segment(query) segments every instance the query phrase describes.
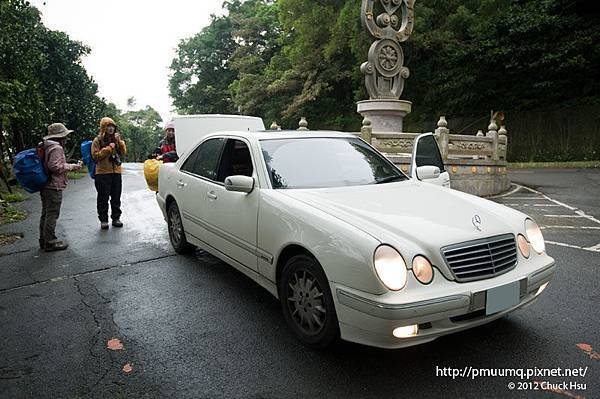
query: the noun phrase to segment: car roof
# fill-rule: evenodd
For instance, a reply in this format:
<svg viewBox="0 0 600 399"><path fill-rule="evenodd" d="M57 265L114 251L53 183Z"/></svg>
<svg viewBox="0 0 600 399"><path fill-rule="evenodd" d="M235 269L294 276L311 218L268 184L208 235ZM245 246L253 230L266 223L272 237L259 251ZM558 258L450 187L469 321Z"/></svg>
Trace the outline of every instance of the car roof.
<svg viewBox="0 0 600 399"><path fill-rule="evenodd" d="M340 132L336 131L328 131L324 130L320 131L308 131L286 130L266 130L262 131L227 131L215 132L205 136L208 137L232 135L260 140L271 139L279 139L324 138L353 138L358 136L351 133Z"/></svg>

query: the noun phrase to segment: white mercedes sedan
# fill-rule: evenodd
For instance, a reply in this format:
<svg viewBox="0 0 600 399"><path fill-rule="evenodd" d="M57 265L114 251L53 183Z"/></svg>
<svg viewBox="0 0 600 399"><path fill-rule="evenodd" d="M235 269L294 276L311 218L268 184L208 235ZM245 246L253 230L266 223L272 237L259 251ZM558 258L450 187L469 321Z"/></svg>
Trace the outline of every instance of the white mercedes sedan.
<svg viewBox="0 0 600 399"><path fill-rule="evenodd" d="M423 165L423 159L440 160L439 153L418 154L421 160L411 179L368 144L353 135L335 132L220 132L203 137L175 164L161 166L157 199L167 222L171 242L177 253L198 246L246 274L279 299L285 320L296 337L311 347L322 348L339 339L385 348L398 348L424 343L444 335L486 323L534 302L547 285L555 270L554 260L546 254L544 240L537 224L525 214L490 201L427 182L438 178L443 166Z"/></svg>

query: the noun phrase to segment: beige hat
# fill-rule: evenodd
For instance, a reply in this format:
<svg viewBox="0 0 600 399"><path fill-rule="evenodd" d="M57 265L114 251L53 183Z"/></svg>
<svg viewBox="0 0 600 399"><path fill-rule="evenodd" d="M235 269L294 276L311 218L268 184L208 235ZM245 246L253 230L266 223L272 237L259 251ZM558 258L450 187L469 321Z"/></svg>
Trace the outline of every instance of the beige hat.
<svg viewBox="0 0 600 399"><path fill-rule="evenodd" d="M63 123L54 123L50 125L48 127L48 133L50 133L46 136L42 138L45 140L53 139L55 138L59 139L60 138L64 138L74 130L68 130Z"/></svg>

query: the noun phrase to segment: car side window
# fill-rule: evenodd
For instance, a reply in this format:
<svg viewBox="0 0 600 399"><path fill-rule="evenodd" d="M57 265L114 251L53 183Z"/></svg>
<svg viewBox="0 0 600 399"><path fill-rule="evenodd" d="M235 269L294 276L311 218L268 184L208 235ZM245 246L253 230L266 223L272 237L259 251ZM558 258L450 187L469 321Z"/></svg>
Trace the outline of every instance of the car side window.
<svg viewBox="0 0 600 399"><path fill-rule="evenodd" d="M234 175L252 176L253 172L253 167L251 155L248 147L246 143L237 139L227 139L222 155L217 178L217 181L224 182L226 177Z"/></svg>
<svg viewBox="0 0 600 399"><path fill-rule="evenodd" d="M181 170L189 172L193 171L194 164L196 159L197 159L198 153L200 149L199 145L187 158L184 162L181 168Z"/></svg>
<svg viewBox="0 0 600 399"><path fill-rule="evenodd" d="M210 139L204 142L199 146L194 151L183 164L182 169L189 172L211 180L215 180L217 175L217 167L222 151L224 140L223 138L216 138L214 139Z"/></svg>
<svg viewBox="0 0 600 399"><path fill-rule="evenodd" d="M440 153L439 148L435 139L432 135L426 135L428 136L421 137L418 142L416 152L416 158L415 162L417 167L428 165L436 166L440 169L440 173L444 171L444 164Z"/></svg>

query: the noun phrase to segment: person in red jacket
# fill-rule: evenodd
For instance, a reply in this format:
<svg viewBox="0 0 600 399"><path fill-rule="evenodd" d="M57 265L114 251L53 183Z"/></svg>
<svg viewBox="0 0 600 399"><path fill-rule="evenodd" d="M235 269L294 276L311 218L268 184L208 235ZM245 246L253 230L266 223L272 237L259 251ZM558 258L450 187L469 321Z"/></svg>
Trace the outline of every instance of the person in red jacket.
<svg viewBox="0 0 600 399"><path fill-rule="evenodd" d="M175 126L173 121L166 123L165 130L165 136L163 140L159 143L159 147L155 151L156 158L163 161L165 163L171 162L175 162L179 159L176 151L175 134Z"/></svg>

